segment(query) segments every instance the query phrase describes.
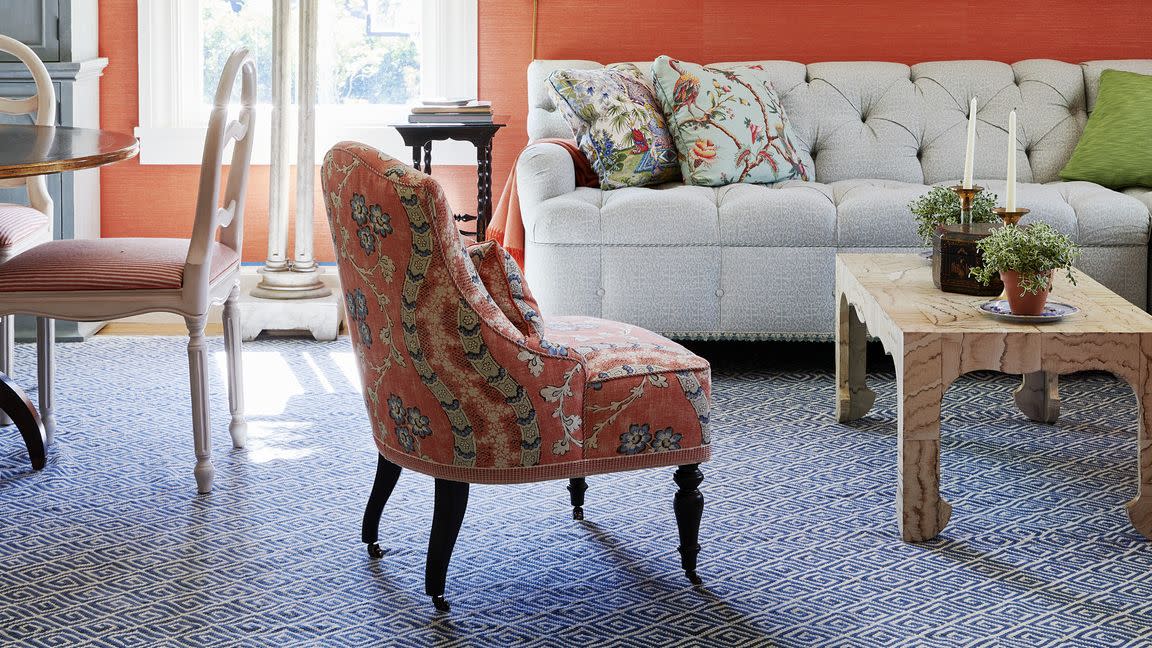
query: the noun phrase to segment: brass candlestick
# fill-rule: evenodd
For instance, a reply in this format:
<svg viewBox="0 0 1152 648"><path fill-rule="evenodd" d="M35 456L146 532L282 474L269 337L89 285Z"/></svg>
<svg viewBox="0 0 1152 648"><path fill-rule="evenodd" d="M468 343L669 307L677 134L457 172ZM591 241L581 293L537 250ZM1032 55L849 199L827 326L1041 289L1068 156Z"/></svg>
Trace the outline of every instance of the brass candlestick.
<svg viewBox="0 0 1152 648"><path fill-rule="evenodd" d="M983 187L977 186L966 188L961 185L957 185L949 188L960 197L961 209L960 224L966 228L972 224L972 216L971 212L975 197L983 190Z"/></svg>
<svg viewBox="0 0 1152 648"><path fill-rule="evenodd" d="M1031 211L1025 208L1020 208L1013 210L998 207L993 209L993 212L1007 225L1016 225L1023 216Z"/></svg>

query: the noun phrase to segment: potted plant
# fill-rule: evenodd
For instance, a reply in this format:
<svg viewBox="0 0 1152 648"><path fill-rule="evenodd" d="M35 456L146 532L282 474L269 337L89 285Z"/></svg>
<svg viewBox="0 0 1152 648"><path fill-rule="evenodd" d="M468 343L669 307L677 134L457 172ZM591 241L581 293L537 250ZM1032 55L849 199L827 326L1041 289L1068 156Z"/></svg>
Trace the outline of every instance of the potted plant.
<svg viewBox="0 0 1152 648"><path fill-rule="evenodd" d="M917 224L917 233L923 240L925 245L932 245L933 235L941 232L944 225L960 225L961 204L959 196L949 188L942 186L934 186L928 193L909 203L908 207L915 217ZM996 206L997 195L982 191L973 199L972 214L972 223L995 223L998 219L992 210Z"/></svg>
<svg viewBox="0 0 1152 648"><path fill-rule="evenodd" d="M994 229L991 234L977 243L983 259L983 267L972 268L971 275L986 286L998 274L1004 283L1006 294L1012 313L1019 315L1041 315L1050 291L1054 271L1064 271L1069 281L1075 285L1076 281L1071 265L1080 255L1080 249L1070 238L1044 223L1037 222L1026 226L1008 225Z"/></svg>

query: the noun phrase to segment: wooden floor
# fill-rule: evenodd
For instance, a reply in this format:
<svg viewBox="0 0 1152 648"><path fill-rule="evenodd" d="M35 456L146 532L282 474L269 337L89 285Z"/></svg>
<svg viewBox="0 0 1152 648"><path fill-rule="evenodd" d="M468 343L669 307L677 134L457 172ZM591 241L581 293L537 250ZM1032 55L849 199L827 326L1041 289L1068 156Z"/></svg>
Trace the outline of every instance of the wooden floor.
<svg viewBox="0 0 1152 648"><path fill-rule="evenodd" d="M187 336L188 332L184 324L174 323L122 322L110 322L99 331L96 335L121 336ZM209 323L206 327L206 335L217 336L223 334L223 328L221 323Z"/></svg>
<svg viewBox="0 0 1152 648"><path fill-rule="evenodd" d="M102 336L164 336L187 337L187 330L182 323L136 322L111 322L104 326L96 335ZM210 323L206 327L206 335L213 336L223 336L223 328L221 322ZM340 335L347 335L347 329L341 325Z"/></svg>

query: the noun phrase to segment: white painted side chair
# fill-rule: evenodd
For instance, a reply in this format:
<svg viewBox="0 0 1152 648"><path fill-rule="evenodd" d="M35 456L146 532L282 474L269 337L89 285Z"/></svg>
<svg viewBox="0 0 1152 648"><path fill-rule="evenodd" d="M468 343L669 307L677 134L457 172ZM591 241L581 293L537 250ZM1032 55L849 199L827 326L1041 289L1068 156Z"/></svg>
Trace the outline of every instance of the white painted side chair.
<svg viewBox="0 0 1152 648"><path fill-rule="evenodd" d="M244 208L255 121L256 71L246 49L236 50L230 57L219 81L205 141L192 239L128 238L50 241L13 257L0 271L0 314L25 313L47 318L89 321L115 319L148 312L172 312L184 316L189 335L188 354L196 464L194 472L199 492L210 493L214 472L210 458L207 358L204 332L210 305L224 302L224 338L227 357L232 443L239 449L246 443L246 424L243 412L241 338L237 303ZM38 329L40 361L46 369L40 372L41 416L46 422L52 418L53 347L51 326ZM236 120L228 122L228 106L237 73L242 73L241 109ZM222 155L229 141L235 141L226 189L220 201Z"/></svg>
<svg viewBox="0 0 1152 648"><path fill-rule="evenodd" d="M53 200L49 195L44 175L25 178L0 180L0 188L26 188L29 206L0 202L0 265L23 251L52 239ZM37 91L31 96L16 99L0 97L0 113L17 116L35 116L33 123L40 126L55 126L56 112L56 97L50 76L45 66L28 46L8 36L0 35L0 52L14 56L29 68ZM14 340L14 317L9 315L0 317L0 372L11 377ZM0 413L0 424L11 423L6 414Z"/></svg>

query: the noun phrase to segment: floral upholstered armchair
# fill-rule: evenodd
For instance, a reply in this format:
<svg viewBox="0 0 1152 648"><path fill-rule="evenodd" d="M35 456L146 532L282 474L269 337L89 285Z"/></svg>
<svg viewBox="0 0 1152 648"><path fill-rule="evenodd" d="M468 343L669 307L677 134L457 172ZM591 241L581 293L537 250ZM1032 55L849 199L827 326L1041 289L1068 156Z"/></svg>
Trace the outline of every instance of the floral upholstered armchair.
<svg viewBox="0 0 1152 648"><path fill-rule="evenodd" d="M377 542L379 518L402 467L435 477L435 510L426 571L426 591L439 609L448 609L443 597L447 567L465 510L469 483L519 483L568 478L574 517L581 519L586 475L662 466L677 466L674 505L679 530L682 567L694 583L702 503L699 464L709 458L710 367L707 361L661 336L635 326L588 317L542 317L516 263L493 241L465 247L439 185L431 178L367 146L344 141L328 152L322 170L322 183L368 415L379 453L376 479L364 517L363 538L374 558L382 555Z"/></svg>

